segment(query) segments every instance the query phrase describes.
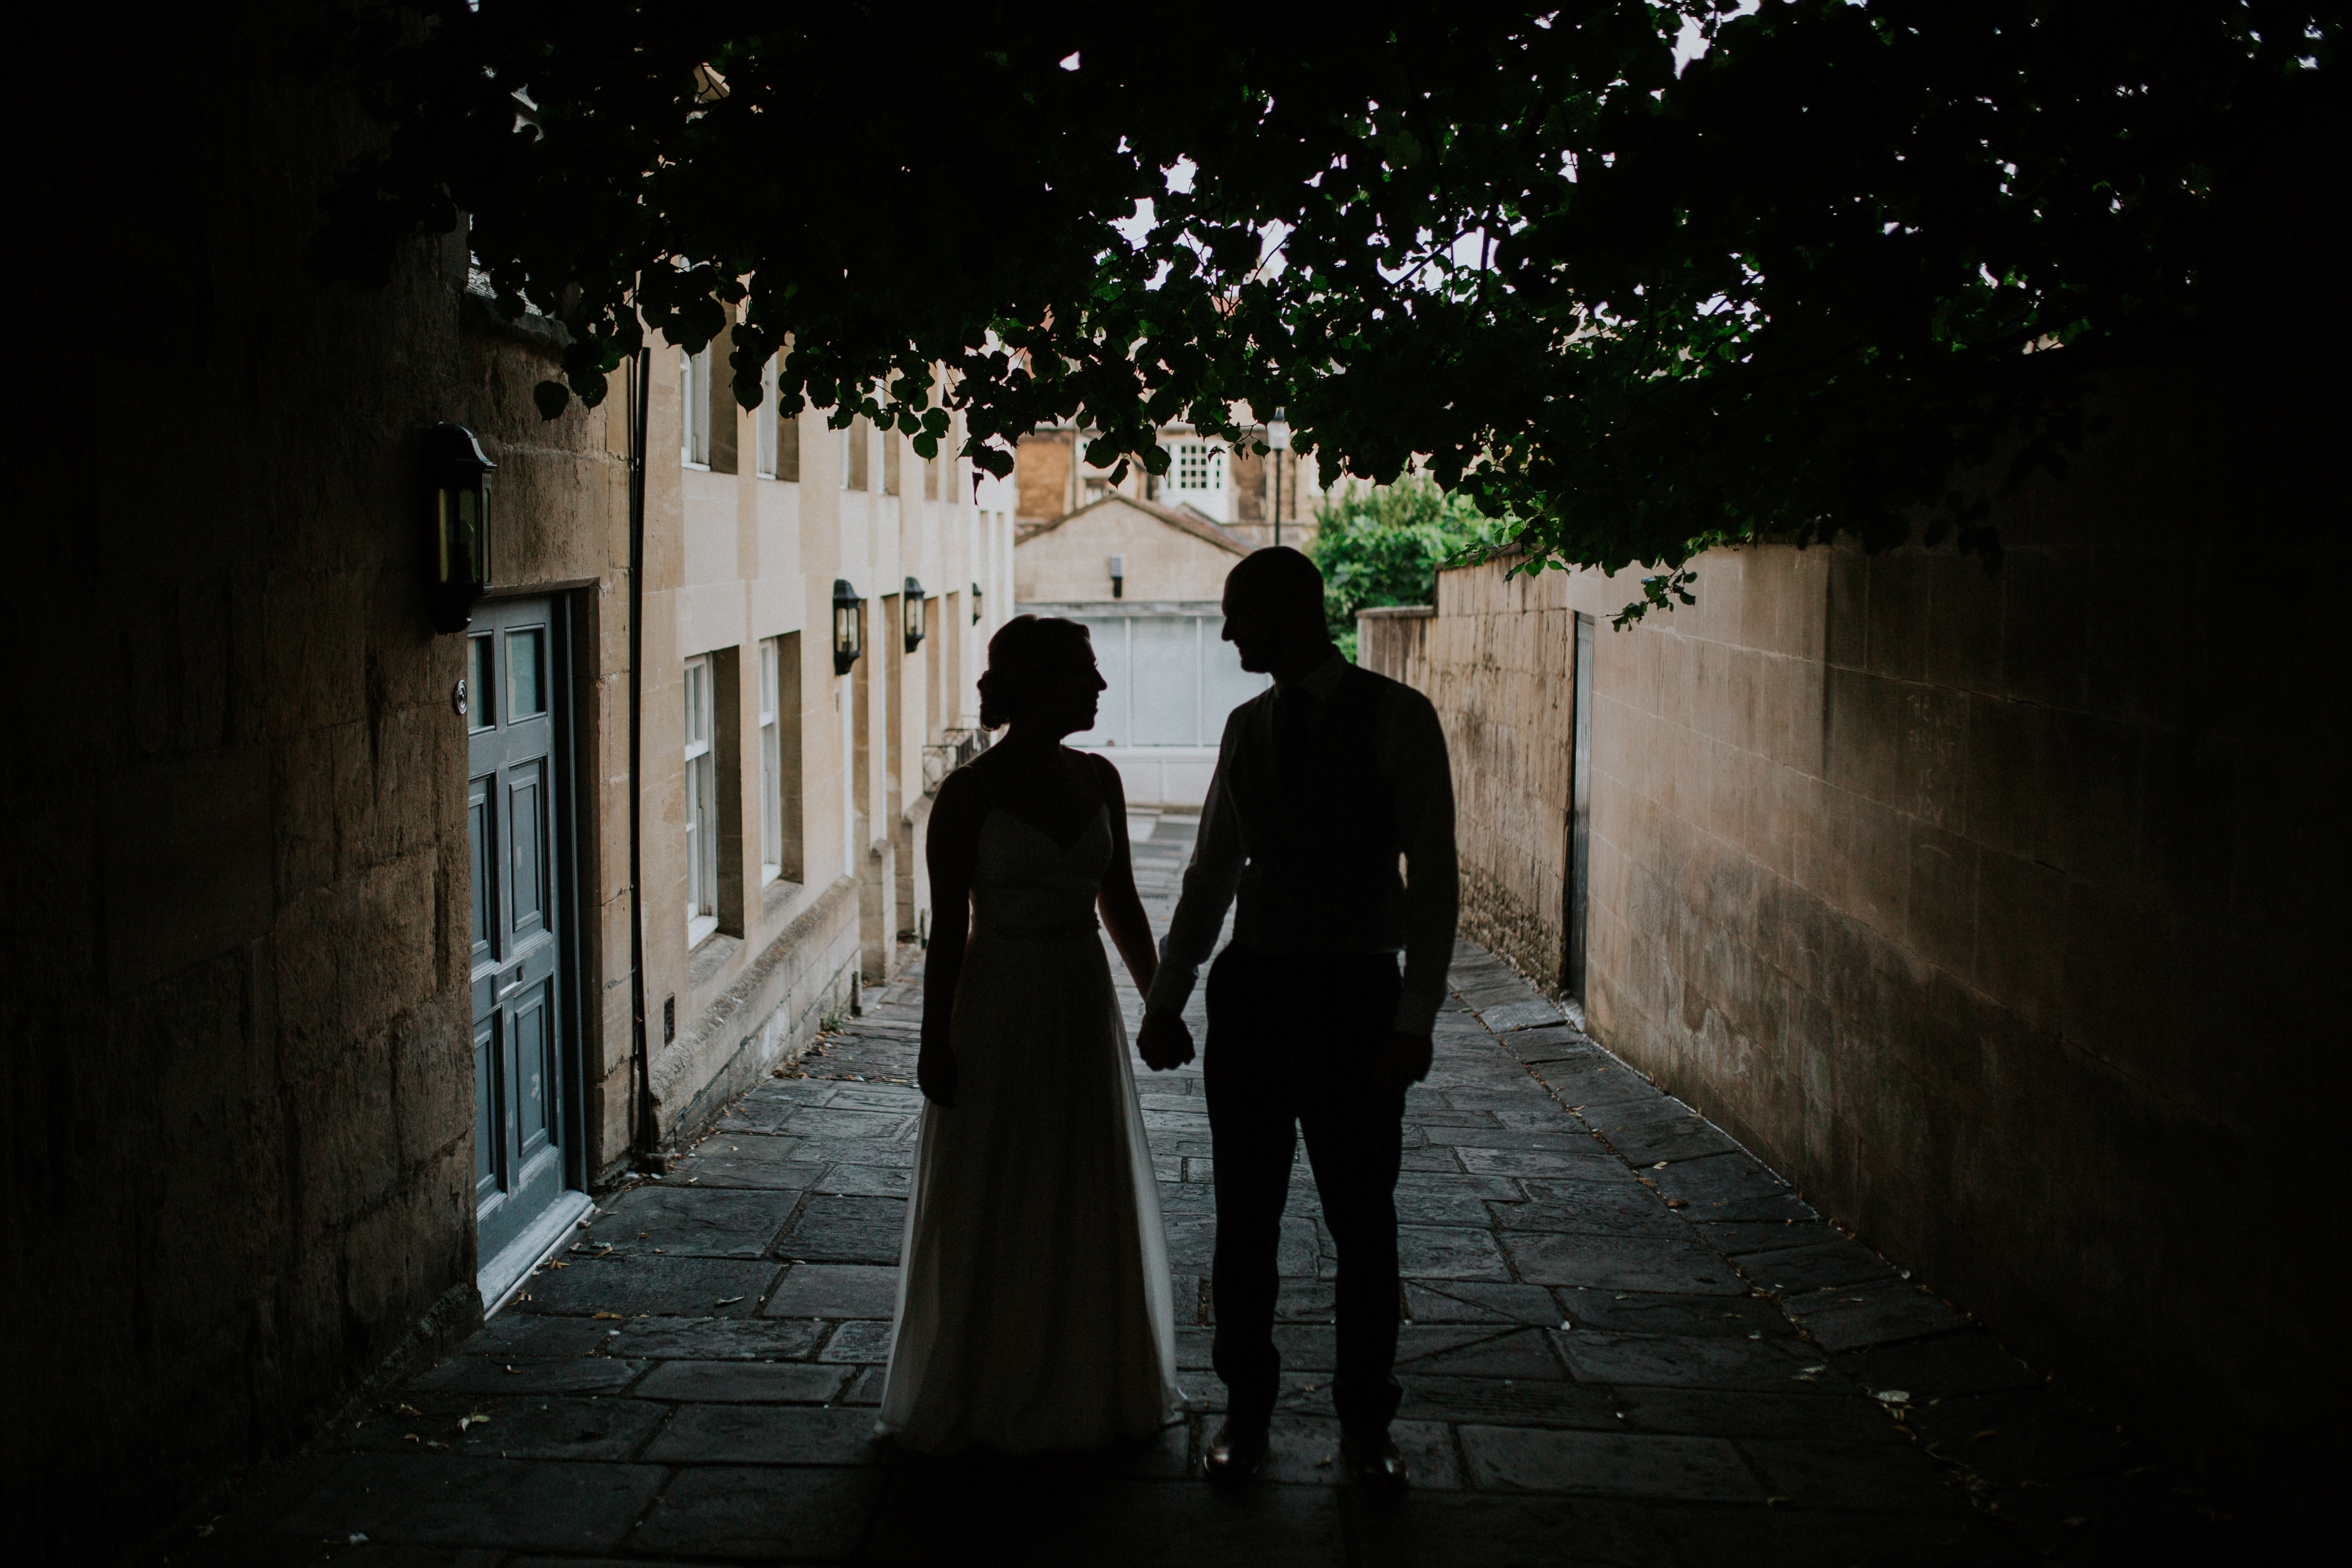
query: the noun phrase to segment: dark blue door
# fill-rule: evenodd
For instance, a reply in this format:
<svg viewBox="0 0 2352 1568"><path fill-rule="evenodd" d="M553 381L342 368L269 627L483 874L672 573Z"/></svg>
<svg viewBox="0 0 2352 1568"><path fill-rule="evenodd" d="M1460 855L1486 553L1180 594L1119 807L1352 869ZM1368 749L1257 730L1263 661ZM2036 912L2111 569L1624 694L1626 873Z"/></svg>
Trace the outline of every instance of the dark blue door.
<svg viewBox="0 0 2352 1568"><path fill-rule="evenodd" d="M486 1290L502 1290L553 1238L541 1237L567 1196L568 1129L564 1114L564 1006L561 882L565 840L558 773L563 715L557 623L551 600L489 602L478 609L468 637L469 783L467 806L472 890L472 987L478 1252Z"/></svg>

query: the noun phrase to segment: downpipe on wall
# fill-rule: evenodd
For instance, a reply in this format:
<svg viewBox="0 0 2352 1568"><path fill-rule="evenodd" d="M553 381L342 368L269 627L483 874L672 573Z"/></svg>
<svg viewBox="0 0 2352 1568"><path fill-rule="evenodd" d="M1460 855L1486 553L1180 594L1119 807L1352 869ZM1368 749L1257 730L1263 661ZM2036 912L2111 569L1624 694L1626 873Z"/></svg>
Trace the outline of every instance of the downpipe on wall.
<svg viewBox="0 0 2352 1568"><path fill-rule="evenodd" d="M642 898L642 852L640 783L645 527L651 354L648 347L638 349L630 375L629 440L628 759L628 839L632 931L631 960L632 1152L641 1155L652 1149L655 1121L650 1082L645 979L645 914Z"/></svg>

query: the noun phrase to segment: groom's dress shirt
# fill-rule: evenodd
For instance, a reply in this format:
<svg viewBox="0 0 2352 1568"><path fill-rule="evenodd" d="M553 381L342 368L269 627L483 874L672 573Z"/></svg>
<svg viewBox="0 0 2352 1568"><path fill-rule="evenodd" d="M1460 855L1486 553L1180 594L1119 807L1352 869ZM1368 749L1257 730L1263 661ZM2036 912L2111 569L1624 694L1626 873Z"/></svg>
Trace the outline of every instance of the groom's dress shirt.
<svg viewBox="0 0 2352 1568"><path fill-rule="evenodd" d="M1404 968L1392 1028L1412 1034L1429 1033L1444 1000L1459 909L1454 799L1444 733L1430 700L1412 688L1355 668L1336 653L1311 673L1242 704L1229 716L1193 854L1147 1002L1149 1011L1181 1012L1238 892L1234 943L1277 957L1403 952Z"/></svg>

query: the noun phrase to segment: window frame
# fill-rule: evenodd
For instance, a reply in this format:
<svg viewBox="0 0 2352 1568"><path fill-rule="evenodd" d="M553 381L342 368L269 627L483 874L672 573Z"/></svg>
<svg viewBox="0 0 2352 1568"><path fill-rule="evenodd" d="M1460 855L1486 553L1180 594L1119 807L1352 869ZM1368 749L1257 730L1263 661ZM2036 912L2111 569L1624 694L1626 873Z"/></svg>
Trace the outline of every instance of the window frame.
<svg viewBox="0 0 2352 1568"><path fill-rule="evenodd" d="M709 403L709 351L708 346L698 353L690 353L679 348L679 366L681 468L706 471L710 470L711 421Z"/></svg>
<svg viewBox="0 0 2352 1568"><path fill-rule="evenodd" d="M715 669L708 654L685 660L682 691L684 716L683 759L685 800L684 828L688 877L686 911L689 951L718 929L718 848L719 828L716 795Z"/></svg>
<svg viewBox="0 0 2352 1568"><path fill-rule="evenodd" d="M761 368L761 397L755 423L757 429L755 473L758 478L771 479L780 479L779 458L780 436L776 413L778 399L778 362L772 356Z"/></svg>
<svg viewBox="0 0 2352 1568"><path fill-rule="evenodd" d="M761 767L761 883L763 888L781 879L782 868L782 758L781 746L780 700L781 637L771 637L758 640L759 683L758 741Z"/></svg>

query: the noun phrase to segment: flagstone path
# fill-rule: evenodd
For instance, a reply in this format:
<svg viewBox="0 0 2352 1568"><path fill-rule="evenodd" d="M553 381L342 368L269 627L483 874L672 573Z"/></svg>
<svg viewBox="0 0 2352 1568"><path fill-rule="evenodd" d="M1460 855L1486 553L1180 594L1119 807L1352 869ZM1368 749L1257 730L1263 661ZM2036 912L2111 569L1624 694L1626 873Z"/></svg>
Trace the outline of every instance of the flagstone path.
<svg viewBox="0 0 2352 1568"><path fill-rule="evenodd" d="M1198 1068L1141 1078L1175 1279L1188 1416L1139 1450L1082 1461L940 1463L891 1457L873 1440L919 1096L912 1084L920 976L913 968L792 1070L755 1089L667 1174L606 1195L574 1241L459 1352L249 1491L191 1548L205 1562L534 1568L557 1563L858 1562L1370 1564L1994 1563L2042 1554L2087 1563L2190 1540L2206 1521L2087 1411L2053 1391L1948 1305L1830 1223L1718 1130L1589 1041L1507 965L1464 942L1430 1079L1411 1093L1399 1202L1403 1273L1398 1436L1414 1475L1410 1496L1383 1502L1340 1484L1328 1396L1332 1256L1303 1157L1282 1237L1281 1342L1288 1384L1264 1481L1227 1492L1200 1480L1197 1459L1222 1401L1208 1359L1213 1169ZM1164 930L1189 838L1167 821L1136 855L1154 926Z"/></svg>

